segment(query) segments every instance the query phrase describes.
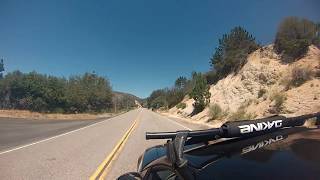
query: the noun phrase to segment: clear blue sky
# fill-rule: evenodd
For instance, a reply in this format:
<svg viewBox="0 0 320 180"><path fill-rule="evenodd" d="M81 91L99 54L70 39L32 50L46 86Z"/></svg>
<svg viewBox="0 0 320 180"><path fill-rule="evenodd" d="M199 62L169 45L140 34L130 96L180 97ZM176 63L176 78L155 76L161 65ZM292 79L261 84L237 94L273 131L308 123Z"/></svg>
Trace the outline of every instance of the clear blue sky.
<svg viewBox="0 0 320 180"><path fill-rule="evenodd" d="M173 0L142 1L136 0L95 1L91 0L82 1L78 0L37 0L20 1L10 0L0 0L0 57L4 58L7 71L19 70L26 72L34 70L46 74L66 77L72 75L95 71L100 75L108 77L114 90L129 92L141 97L146 97L155 89L171 86L176 78L181 75L188 76L193 71L209 71L209 58L217 44L218 38L235 26L240 25L244 27L255 36L258 41L263 44L272 43L279 20L287 16L296 16L303 17L320 22L320 1L312 0L261 1L253 0L240 1L234 0L217 1Z"/></svg>

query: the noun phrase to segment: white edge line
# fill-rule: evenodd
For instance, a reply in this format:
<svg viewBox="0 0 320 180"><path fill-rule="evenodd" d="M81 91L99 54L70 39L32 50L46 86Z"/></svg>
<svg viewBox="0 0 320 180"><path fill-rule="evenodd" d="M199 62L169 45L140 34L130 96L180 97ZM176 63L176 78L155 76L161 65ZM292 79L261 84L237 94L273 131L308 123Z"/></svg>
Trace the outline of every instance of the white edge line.
<svg viewBox="0 0 320 180"><path fill-rule="evenodd" d="M165 116L166 119L184 128L190 131L192 131L192 129L185 126L173 120L166 117Z"/></svg>
<svg viewBox="0 0 320 180"><path fill-rule="evenodd" d="M14 151L24 148L37 144L51 140L58 138L62 136L63 136L79 131L90 127L93 126L97 125L106 121L110 119L109 117L108 119L98 122L82 127L78 129L73 130L65 133L61 134L45 139L38 141L28 144L16 147L16 148L11 149L1 152L0 151L0 155L8 153Z"/></svg>
<svg viewBox="0 0 320 180"><path fill-rule="evenodd" d="M179 123L174 120L170 119L167 117L163 115L156 113L158 115L161 117L162 117L168 120L168 121L172 121L170 122L177 124L175 125L179 125L179 126L184 128L185 129L190 130L188 131L192 131L192 129L185 126Z"/></svg>

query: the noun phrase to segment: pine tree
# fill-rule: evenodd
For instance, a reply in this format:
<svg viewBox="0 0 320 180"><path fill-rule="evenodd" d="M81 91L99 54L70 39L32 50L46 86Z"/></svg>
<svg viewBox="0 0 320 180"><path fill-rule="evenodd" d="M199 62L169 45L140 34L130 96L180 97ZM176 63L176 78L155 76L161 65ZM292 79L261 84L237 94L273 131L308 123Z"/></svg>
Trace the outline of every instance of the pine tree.
<svg viewBox="0 0 320 180"><path fill-rule="evenodd" d="M176 79L175 83L175 87L179 89L181 89L185 88L185 87L187 83L187 78L182 76L180 76L180 77Z"/></svg>
<svg viewBox="0 0 320 180"><path fill-rule="evenodd" d="M211 58L211 62L210 63L212 67L218 75L220 79L226 76L231 73L239 70L247 61L247 56L252 52L259 48L259 45L255 42L255 38L247 31L241 27L236 27L231 30L229 34L224 34L220 40L219 38L219 46L215 50L215 52Z"/></svg>
<svg viewBox="0 0 320 180"><path fill-rule="evenodd" d="M193 76L194 82L194 86L190 94L189 94L191 98L193 98L195 101L193 105L194 106L194 110L192 113L192 115L194 115L202 111L210 102L210 98L211 94L209 91L210 86L208 85L205 76L200 73L194 73Z"/></svg>
<svg viewBox="0 0 320 180"><path fill-rule="evenodd" d="M3 59L1 59L0 64L0 79L4 78L3 77L3 73L5 69L4 68L4 64Z"/></svg>

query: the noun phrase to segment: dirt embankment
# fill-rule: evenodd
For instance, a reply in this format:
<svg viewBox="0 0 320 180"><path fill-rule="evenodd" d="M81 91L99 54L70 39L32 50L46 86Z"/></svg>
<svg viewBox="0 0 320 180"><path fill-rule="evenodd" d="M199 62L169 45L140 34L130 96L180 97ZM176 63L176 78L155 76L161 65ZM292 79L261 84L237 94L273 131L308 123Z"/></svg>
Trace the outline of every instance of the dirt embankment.
<svg viewBox="0 0 320 180"><path fill-rule="evenodd" d="M288 64L282 63L279 56L273 50L273 46L270 45L258 50L249 55L248 61L240 71L236 74L231 74L210 87L211 98L210 99L210 105L217 104L228 115L218 121L210 121L210 108L208 107L203 111L196 115L191 117L189 116L193 110L193 99L186 97L182 102L186 104L186 109L171 108L166 114L172 116L185 118L197 122L206 123L208 122L217 126L221 125L230 116L242 108L244 112L251 115L255 118L267 116L274 114L282 114L288 116L293 116L316 112L320 111L320 81L319 77L320 67L320 50L314 46L310 46L307 55L300 59L292 63ZM292 77L292 72L298 68L304 68L310 70L314 74L319 74L313 76L305 82L297 86L288 87L288 83ZM284 101L281 105L281 112L274 111L276 105L275 98L284 97Z"/></svg>

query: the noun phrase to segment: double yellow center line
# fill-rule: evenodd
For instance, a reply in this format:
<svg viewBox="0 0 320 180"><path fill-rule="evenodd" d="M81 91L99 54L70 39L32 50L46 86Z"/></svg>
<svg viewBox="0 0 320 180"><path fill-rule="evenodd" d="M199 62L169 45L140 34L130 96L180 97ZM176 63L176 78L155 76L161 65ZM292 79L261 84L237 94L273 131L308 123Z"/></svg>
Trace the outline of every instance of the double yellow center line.
<svg viewBox="0 0 320 180"><path fill-rule="evenodd" d="M133 131L137 125L139 119L141 115L141 110L137 117L134 121L133 123L124 135L113 149L112 151L98 167L96 171L94 173L90 178L90 180L104 180L107 174L107 170L110 168L111 164L119 154L124 146L130 135Z"/></svg>

